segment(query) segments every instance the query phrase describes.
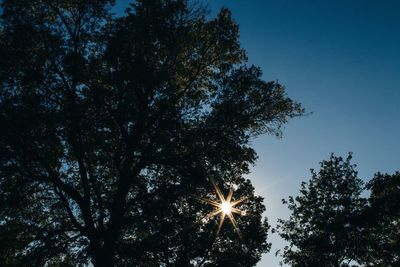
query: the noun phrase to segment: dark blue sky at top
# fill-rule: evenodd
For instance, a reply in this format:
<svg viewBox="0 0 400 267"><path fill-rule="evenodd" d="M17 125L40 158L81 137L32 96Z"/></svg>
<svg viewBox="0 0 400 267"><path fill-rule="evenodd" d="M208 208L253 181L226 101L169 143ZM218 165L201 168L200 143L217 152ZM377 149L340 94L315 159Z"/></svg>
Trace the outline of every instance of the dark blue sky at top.
<svg viewBox="0 0 400 267"><path fill-rule="evenodd" d="M264 197L267 210L266 215L272 225L276 225L277 218L286 218L289 214L287 208L281 204L281 199L298 193L300 182L310 179L309 168L318 169L318 162L329 157L331 152L345 157L349 151L354 153L354 163L358 164L359 177L367 181L378 171L392 173L400 167L400 1L390 0L290 0L207 0L213 16L222 6L227 7L232 11L234 19L240 25L241 45L247 50L250 64L260 66L264 72L263 78L267 80L277 80L285 85L289 96L302 103L310 115L292 120L286 125L282 140L271 136L261 136L252 142L259 155L259 159L249 176L256 188L256 192ZM257 266L278 266L279 258L273 257L276 249L284 247L284 242L271 233L268 240L274 243L270 253L266 254ZM116 10L120 10L128 1L119 0Z"/></svg>

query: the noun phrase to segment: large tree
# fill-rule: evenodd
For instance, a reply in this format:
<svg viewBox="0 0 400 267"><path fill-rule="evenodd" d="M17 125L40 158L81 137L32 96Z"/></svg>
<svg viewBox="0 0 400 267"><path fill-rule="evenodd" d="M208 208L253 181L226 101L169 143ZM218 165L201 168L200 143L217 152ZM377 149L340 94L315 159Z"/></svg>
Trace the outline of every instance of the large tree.
<svg viewBox="0 0 400 267"><path fill-rule="evenodd" d="M191 265L218 266L253 266L270 247L266 241L269 224L260 216L264 210L261 198L256 196L250 182L243 178L256 158L256 153L249 145L251 138L263 133L280 135L282 126L289 118L303 114L301 106L286 96L284 88L276 82L264 82L260 68L246 65L246 55L239 43L238 27L232 19L229 10L222 9L215 18L209 19L202 7L183 0L137 0L125 15L116 18L111 12L112 1L104 0L3 0L0 27L0 222L1 243L7 245L0 248L1 264L6 266L75 265L91 262L96 266L187 266ZM236 228L228 223L230 216L220 230L216 231L221 216L208 217L214 207L198 200L204 197L217 202L216 187L226 196L233 192L232 201L243 200L235 208L245 211L246 215L234 217Z"/></svg>
<svg viewBox="0 0 400 267"><path fill-rule="evenodd" d="M320 266L335 267L355 266L360 257L364 252L366 246L364 228L359 225L363 217L362 213L366 205L366 200L360 196L364 188L362 180L357 177L357 172L351 162L351 154L345 159L332 155L330 159L320 162L321 167L318 173L311 169L312 178L308 181L301 184L300 194L283 201L291 211L290 217L286 220L280 218L277 229L282 238L289 242L282 254L284 262L291 266L302 267Z"/></svg>

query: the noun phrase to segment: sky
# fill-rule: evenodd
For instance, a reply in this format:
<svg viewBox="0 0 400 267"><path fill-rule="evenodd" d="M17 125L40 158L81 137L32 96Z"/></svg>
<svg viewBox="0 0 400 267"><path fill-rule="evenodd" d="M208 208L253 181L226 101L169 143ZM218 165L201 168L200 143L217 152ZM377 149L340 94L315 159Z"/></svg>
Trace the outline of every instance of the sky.
<svg viewBox="0 0 400 267"><path fill-rule="evenodd" d="M357 164L360 178L367 181L378 171L392 173L400 168L400 5L400 1L339 0L335 1L305 0L300 1L277 0L273 1L263 0L209 0L209 5L213 13L223 6L230 9L236 22L240 25L241 45L247 50L250 64L259 65L264 72L263 78L267 80L277 80L285 86L288 94L291 98L302 103L310 115L294 119L286 125L281 140L271 136L262 136L253 141L253 146L260 156L249 176L256 188L256 192L264 197L267 210L266 214L272 227L276 225L277 218L287 218L290 212L281 203L281 199L298 194L301 182L310 179L310 168L318 169L320 160L328 159L331 153L345 157L348 152L353 152L353 162ZM280 259L274 256L276 250L286 245L277 235L269 234L269 241L273 243L271 252L263 256L262 261L256 266L279 266Z"/></svg>
<svg viewBox="0 0 400 267"><path fill-rule="evenodd" d="M270 136L261 136L253 141L253 146L260 156L249 177L255 186L257 194L264 197L267 210L266 214L272 227L276 225L277 218L287 218L290 212L281 203L281 199L298 193L301 181L307 181L310 177L310 168L318 169L320 160L328 159L331 153L345 157L348 152L353 152L353 162L358 165L359 177L367 182L377 171L392 173L400 168L400 1L392 0L333 0L329 1L313 0L258 0L207 0L213 15L223 6L230 9L236 22L240 25L241 45L248 53L249 63L259 66L264 72L264 80L277 80L285 86L288 94L291 98L302 103L309 115L291 120L286 126L281 139ZM268 241L273 243L271 251L264 255L258 267L278 267L280 259L274 256L276 250L286 245L277 235L269 234ZM128 1L119 1L117 9Z"/></svg>

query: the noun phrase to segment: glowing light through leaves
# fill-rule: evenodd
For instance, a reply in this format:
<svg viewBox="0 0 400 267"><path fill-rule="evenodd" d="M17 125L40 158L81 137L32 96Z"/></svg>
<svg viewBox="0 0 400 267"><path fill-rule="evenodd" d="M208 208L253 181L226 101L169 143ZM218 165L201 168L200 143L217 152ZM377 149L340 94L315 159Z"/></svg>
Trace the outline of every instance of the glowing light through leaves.
<svg viewBox="0 0 400 267"><path fill-rule="evenodd" d="M225 198L218 186L213 182L214 188L219 201L215 201L210 199L201 198L201 200L215 207L215 210L210 213L206 216L207 219L215 216L220 214L220 219L218 224L217 233L218 236L226 217L228 217L232 224L239 237L241 237L240 231L237 224L236 220L233 214L235 213L240 215L244 215L247 213L235 207L237 205L246 200L246 197L239 199L234 201L232 200L233 190L231 189L228 194Z"/></svg>
<svg viewBox="0 0 400 267"><path fill-rule="evenodd" d="M222 212L223 212L227 215L231 213L231 208L232 208L231 204L227 202L223 202L221 205L221 208Z"/></svg>

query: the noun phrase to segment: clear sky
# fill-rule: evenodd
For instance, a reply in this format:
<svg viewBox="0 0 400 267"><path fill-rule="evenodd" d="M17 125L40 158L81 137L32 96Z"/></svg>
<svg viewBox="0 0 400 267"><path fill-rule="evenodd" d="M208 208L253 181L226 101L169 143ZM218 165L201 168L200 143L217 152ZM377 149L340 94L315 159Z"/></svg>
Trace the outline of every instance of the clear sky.
<svg viewBox="0 0 400 267"><path fill-rule="evenodd" d="M232 10L233 16L240 27L242 46L248 51L249 63L260 66L264 71L264 79L269 80L278 80L285 85L289 96L301 102L311 115L290 121L286 128L282 139L277 139L271 136L263 136L252 142L259 155L259 159L250 176L259 194L265 197L266 215L272 225L276 225L276 218L286 218L289 214L287 208L281 204L281 199L298 193L300 182L310 178L309 168L318 169L318 162L329 157L331 152L345 156L351 150L354 154L354 161L358 166L359 176L365 180L370 179L376 171L392 173L396 170L400 170L400 1L392 0L340 0L335 1L307 0L277 0L273 1L261 0L208 0L213 12L223 6ZM271 234L268 240L274 243L272 249L257 266L278 266L279 260L274 255L275 250L283 247L284 243L276 236Z"/></svg>
<svg viewBox="0 0 400 267"><path fill-rule="evenodd" d="M376 171L392 173L400 167L400 1L394 0L301 0L207 0L214 14L222 5L232 10L233 16L240 27L242 46L248 51L249 63L257 65L263 69L265 80L278 80L285 85L289 96L302 103L311 115L293 120L286 126L282 140L271 136L263 136L253 141L253 145L259 154L259 158L250 175L257 192L265 198L266 214L272 226L276 225L277 218L286 218L289 214L287 208L281 204L281 199L298 193L300 182L310 179L309 168L318 169L318 162L324 159L328 159L331 152L345 157L349 151L354 153L353 162L358 165L359 176L365 180L370 179ZM284 243L275 235L270 234L269 241L273 243L272 251L265 255L258 266L278 267L279 259L274 256L276 249L284 247ZM118 1L120 5L126 4L127 1Z"/></svg>

